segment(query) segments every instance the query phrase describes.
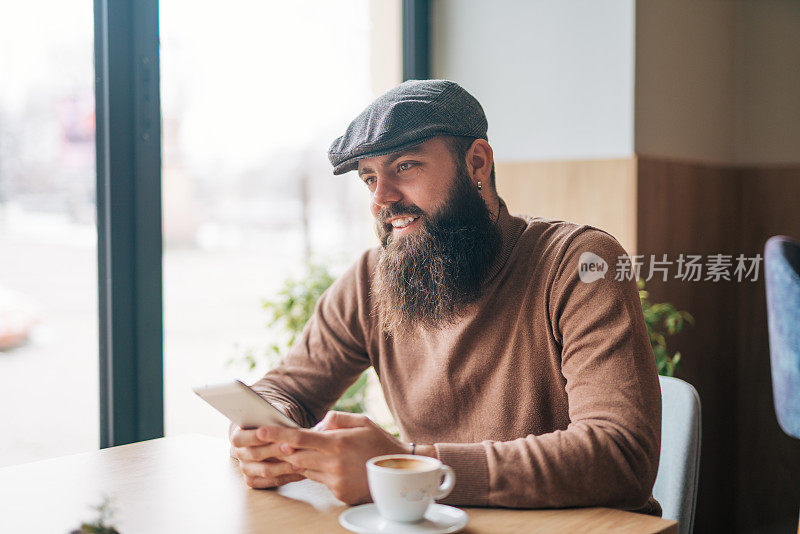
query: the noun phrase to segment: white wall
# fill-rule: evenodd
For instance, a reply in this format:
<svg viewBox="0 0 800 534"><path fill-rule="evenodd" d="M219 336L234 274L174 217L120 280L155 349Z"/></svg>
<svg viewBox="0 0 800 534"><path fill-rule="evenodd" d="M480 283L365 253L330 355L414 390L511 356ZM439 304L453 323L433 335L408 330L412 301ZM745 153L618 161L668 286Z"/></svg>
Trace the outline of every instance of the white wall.
<svg viewBox="0 0 800 534"><path fill-rule="evenodd" d="M726 164L790 164L800 162L800 0L594 0L435 0L432 4L432 76L457 80L482 103L489 119L489 137L499 161L628 157L633 154Z"/></svg>
<svg viewBox="0 0 800 534"><path fill-rule="evenodd" d="M432 3L432 76L457 81L481 101L489 122L489 138L499 162L544 159L580 159L626 157L633 153L634 0L597 1L593 0L497 0L490 2L475 0L437 0Z"/></svg>

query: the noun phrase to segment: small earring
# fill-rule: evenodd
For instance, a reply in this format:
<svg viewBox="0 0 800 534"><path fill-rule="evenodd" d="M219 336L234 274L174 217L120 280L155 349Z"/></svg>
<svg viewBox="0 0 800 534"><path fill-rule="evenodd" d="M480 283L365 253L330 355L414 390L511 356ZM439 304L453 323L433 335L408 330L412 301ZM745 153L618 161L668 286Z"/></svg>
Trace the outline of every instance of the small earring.
<svg viewBox="0 0 800 534"><path fill-rule="evenodd" d="M478 181L477 184L477 188L480 192L482 190L482 186L481 181Z"/></svg>

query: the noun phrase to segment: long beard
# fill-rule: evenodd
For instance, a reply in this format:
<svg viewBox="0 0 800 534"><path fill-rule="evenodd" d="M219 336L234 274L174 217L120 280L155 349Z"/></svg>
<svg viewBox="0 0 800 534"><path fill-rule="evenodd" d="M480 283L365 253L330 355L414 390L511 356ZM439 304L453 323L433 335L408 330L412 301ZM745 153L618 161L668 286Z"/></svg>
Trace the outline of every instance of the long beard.
<svg viewBox="0 0 800 534"><path fill-rule="evenodd" d="M448 200L440 211L429 217L416 206L395 206L383 209L377 220L382 221L394 214L408 213L420 216L421 227L413 234L398 237L391 234L391 225L379 222L376 228L382 245L377 265L374 293L375 305L385 331L391 334L401 334L410 332L417 328L433 329L455 323L467 306L480 298L482 284L500 248L501 242L500 232L483 200L467 176L465 168L460 167Z"/></svg>

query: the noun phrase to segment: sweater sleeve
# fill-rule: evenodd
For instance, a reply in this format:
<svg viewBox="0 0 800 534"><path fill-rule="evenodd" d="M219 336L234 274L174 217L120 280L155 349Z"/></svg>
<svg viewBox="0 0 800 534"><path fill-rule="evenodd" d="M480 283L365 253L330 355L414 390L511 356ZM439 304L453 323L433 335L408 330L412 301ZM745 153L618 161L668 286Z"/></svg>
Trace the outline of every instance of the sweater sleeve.
<svg viewBox="0 0 800 534"><path fill-rule="evenodd" d="M561 367L568 399L570 423L566 429L542 435L529 435L510 441L487 441L469 444L436 444L437 453L444 463L453 466L461 483L449 498L453 504L536 508L543 507L602 506L659 513L661 509L651 496L659 460L661 417L660 387L635 281L615 279L617 259L627 254L616 240L605 232L582 226L569 239L560 262L552 274L549 294L545 295L550 333L554 344L561 349ZM580 281L577 264L585 251L599 256L609 265L605 277L589 282Z"/></svg>
<svg viewBox="0 0 800 534"><path fill-rule="evenodd" d="M369 318L368 302L368 278L367 253L328 288L317 302L314 313L299 338L279 365L251 386L260 395L285 413L303 427L310 427L317 423L344 392L371 364L366 348L365 333L367 329L365 325Z"/></svg>

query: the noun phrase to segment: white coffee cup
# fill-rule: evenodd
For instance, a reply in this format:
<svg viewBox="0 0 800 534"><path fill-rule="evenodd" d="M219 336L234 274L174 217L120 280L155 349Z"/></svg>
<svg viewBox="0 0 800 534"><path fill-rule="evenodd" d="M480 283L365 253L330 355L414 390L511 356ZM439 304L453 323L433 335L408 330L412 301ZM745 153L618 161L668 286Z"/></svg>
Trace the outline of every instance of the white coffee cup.
<svg viewBox="0 0 800 534"><path fill-rule="evenodd" d="M367 475L370 492L380 514L386 519L399 522L416 522L421 520L430 504L435 500L443 498L450 494L454 486L455 476L453 469L437 459L420 455L395 454L375 457L367 461Z"/></svg>

